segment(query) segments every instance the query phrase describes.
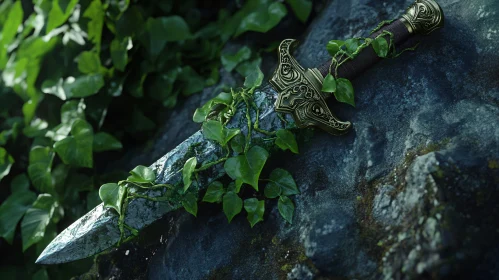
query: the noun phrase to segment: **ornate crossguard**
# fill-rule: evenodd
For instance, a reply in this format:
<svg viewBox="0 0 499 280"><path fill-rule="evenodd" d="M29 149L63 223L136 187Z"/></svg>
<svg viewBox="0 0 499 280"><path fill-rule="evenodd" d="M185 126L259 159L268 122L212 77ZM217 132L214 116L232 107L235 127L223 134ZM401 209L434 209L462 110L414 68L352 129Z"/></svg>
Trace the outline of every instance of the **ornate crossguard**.
<svg viewBox="0 0 499 280"><path fill-rule="evenodd" d="M275 106L277 112L292 114L297 126L301 128L312 126L318 127L334 135L340 135L346 133L352 127L351 123L339 120L330 110L325 101L328 96L321 92L324 76L329 73L330 61L319 67L305 70L294 58L291 53L297 44L295 39L285 39L278 48L279 64L272 77L270 83L278 93L278 97ZM434 0L416 0L406 11L401 18L382 28L369 37L375 38L384 31L389 31L393 36L392 43L398 47L402 47L411 41L412 35L426 35L444 26L444 17L442 9ZM356 59L348 61L338 68L338 77L352 79L354 78L380 60L372 48L365 48L358 55Z"/></svg>

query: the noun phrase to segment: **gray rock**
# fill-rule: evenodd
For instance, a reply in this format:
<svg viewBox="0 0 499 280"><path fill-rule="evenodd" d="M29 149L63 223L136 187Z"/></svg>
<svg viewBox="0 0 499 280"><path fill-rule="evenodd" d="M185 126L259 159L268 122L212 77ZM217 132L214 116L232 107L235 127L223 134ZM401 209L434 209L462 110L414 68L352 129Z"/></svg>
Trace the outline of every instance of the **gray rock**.
<svg viewBox="0 0 499 280"><path fill-rule="evenodd" d="M342 277L360 279L498 279L497 260L499 256L499 209L497 205L499 180L499 56L496 51L499 38L499 2L495 0L462 1L454 0L440 0L446 19L446 28L424 39L416 53L407 53L396 59L384 61L354 81L357 105L355 109L332 102L332 108L339 117L354 122L353 132L337 138L317 131L311 141L301 144L299 156L283 155L270 164L288 169L293 175L302 193L295 197L296 214L292 225L286 224L272 202L266 206L265 221L250 229L242 214L228 225L219 206L201 204L198 219L182 212L170 214L143 233L139 239L97 259L97 274L104 278L116 275L109 266L132 278L172 279L309 279ZM331 39L341 39L361 35L382 20L397 17L412 1L345 0L330 2L309 27L295 56L306 67L317 66L329 58L324 45ZM187 101L167 124L152 153L157 158L198 128L189 121L194 109L202 103L199 95ZM135 270L131 271L125 261L113 262L108 259L132 249L138 253L133 254ZM151 163L143 157L141 164Z"/></svg>

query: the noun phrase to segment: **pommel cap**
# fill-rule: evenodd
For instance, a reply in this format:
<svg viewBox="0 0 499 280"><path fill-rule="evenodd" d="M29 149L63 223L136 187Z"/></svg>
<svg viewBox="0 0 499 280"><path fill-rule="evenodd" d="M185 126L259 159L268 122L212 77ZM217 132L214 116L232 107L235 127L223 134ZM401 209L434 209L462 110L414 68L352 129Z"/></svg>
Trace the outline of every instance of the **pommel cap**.
<svg viewBox="0 0 499 280"><path fill-rule="evenodd" d="M432 0L416 0L412 5L407 8L406 13L402 16L401 20L405 25L410 33L414 34L418 34L427 35L436 30L444 26L444 16L443 11L436 1Z"/></svg>

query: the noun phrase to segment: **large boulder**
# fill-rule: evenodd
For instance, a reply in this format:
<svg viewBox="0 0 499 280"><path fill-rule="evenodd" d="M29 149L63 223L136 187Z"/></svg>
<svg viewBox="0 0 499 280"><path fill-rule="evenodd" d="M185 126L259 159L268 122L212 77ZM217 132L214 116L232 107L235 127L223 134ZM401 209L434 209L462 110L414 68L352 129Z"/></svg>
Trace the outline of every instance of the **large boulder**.
<svg viewBox="0 0 499 280"><path fill-rule="evenodd" d="M384 61L354 81L357 105L355 109L342 104L333 104L334 111L342 118L354 122L353 132L337 138L317 130L312 140L301 145L300 155L290 156L272 163L290 170L302 193L295 197L296 214L291 226L279 216L276 205L269 203L266 208L265 221L251 229L242 214L228 224L220 206L201 204L197 218L181 211L170 214L144 231L138 239L97 258L95 268L85 276L98 275L103 278L136 279L339 279L495 279L499 274L497 263L499 256L499 156L499 55L496 50L499 39L499 2L495 0L462 1L454 0L440 0L440 4L445 12L445 28L424 39L416 52L404 54L396 59ZM302 44L296 52L297 59L304 67L314 67L329 58L325 48L327 41L367 35L366 31L382 20L399 16L412 1L343 0L327 4L302 37ZM187 125L194 110L201 102L201 97L194 96L168 121L153 153L157 158L197 129L198 125Z"/></svg>

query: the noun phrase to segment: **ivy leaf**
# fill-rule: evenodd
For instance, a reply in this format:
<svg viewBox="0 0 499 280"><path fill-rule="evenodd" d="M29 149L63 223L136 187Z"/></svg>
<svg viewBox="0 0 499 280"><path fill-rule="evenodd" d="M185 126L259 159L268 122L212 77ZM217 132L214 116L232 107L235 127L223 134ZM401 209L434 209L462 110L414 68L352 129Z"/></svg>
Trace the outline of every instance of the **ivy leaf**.
<svg viewBox="0 0 499 280"><path fill-rule="evenodd" d="M168 16L170 17L149 18L146 23L144 32L140 39L145 48L147 49L152 57L159 55L164 48L167 42L174 42L186 40L191 37L191 35L189 27L183 18L179 16Z"/></svg>
<svg viewBox="0 0 499 280"><path fill-rule="evenodd" d="M267 184L264 191L265 197L270 198L275 198L280 196L282 192L281 189L281 188L278 184L272 183L273 184L269 183L270 184Z"/></svg>
<svg viewBox="0 0 499 280"><path fill-rule="evenodd" d="M120 141L113 136L107 133L103 132L100 132L94 135L93 144L93 151L95 152L99 152L113 150L117 150L122 149L122 145Z"/></svg>
<svg viewBox="0 0 499 280"><path fill-rule="evenodd" d="M94 43L98 53L100 52L101 41L102 37L102 33L104 22L105 13L104 8L100 0L93 0L85 11L83 17L90 19L87 26L88 32L88 39Z"/></svg>
<svg viewBox="0 0 499 280"><path fill-rule="evenodd" d="M49 147L34 146L31 150L29 156L28 174L30 178L32 183L37 190L45 193L53 191L53 184L51 174L51 170L54 154Z"/></svg>
<svg viewBox="0 0 499 280"><path fill-rule="evenodd" d="M327 92L332 93L336 91L337 87L336 79L329 73L328 73L323 81L322 92Z"/></svg>
<svg viewBox="0 0 499 280"><path fill-rule="evenodd" d="M374 50L379 57L385 58L388 54L389 48L387 40L383 37L377 37L376 39L372 41L372 46Z"/></svg>
<svg viewBox="0 0 499 280"><path fill-rule="evenodd" d="M279 199L278 204L278 208L279 212L281 215L288 223L292 224L293 214L294 216L294 210L295 208L293 202L289 198L285 196L281 196Z"/></svg>
<svg viewBox="0 0 499 280"><path fill-rule="evenodd" d="M7 47L15 37L17 33L19 27L22 23L23 18L24 14L21 1L16 1L12 6L8 12L7 17L3 23L2 30L2 35L0 39L0 44L7 52ZM4 14L5 10L1 12Z"/></svg>
<svg viewBox="0 0 499 280"><path fill-rule="evenodd" d="M288 130L284 129L280 129L276 132L277 140L276 138L275 144L283 150L289 150L294 153L297 154L299 153L298 149L298 145L296 141L296 139L293 133Z"/></svg>
<svg viewBox="0 0 499 280"><path fill-rule="evenodd" d="M2 147L0 147L0 181L6 176L9 174L11 168L14 161L13 157L7 153L7 151Z"/></svg>
<svg viewBox="0 0 499 280"><path fill-rule="evenodd" d="M250 58L251 54L251 50L248 46L243 46L237 53L233 54L223 53L221 56L221 63L228 73L229 72L236 68L237 65L246 60Z"/></svg>
<svg viewBox="0 0 499 280"><path fill-rule="evenodd" d="M359 39L352 38L354 39L350 39L346 40L344 45L345 45L347 53L351 55L352 54L357 51L358 48L360 44Z"/></svg>
<svg viewBox="0 0 499 280"><path fill-rule="evenodd" d="M120 40L116 38L112 41L110 47L111 57L113 64L115 68L121 71L124 71L126 66L128 62L128 46L131 41L130 37L126 37Z"/></svg>
<svg viewBox="0 0 499 280"><path fill-rule="evenodd" d="M242 20L237 30L235 35L236 37L247 31L254 31L258 32L265 33L276 26L287 13L287 9L283 4L278 2L274 2L269 5L269 1L263 1L253 1L260 3L254 11L250 13L244 18Z"/></svg>
<svg viewBox="0 0 499 280"><path fill-rule="evenodd" d="M130 173L131 174L127 179L127 180L132 182L139 183L151 183L155 181L156 179L156 175L153 169L145 166L140 165L131 170Z"/></svg>
<svg viewBox="0 0 499 280"><path fill-rule="evenodd" d="M104 80L102 74L91 74L89 75L82 76L75 78L77 79L71 77L65 80L63 87L65 95L65 98L61 98L61 96L58 96L63 100L71 98L78 98L91 96L97 93L104 85Z"/></svg>
<svg viewBox="0 0 499 280"><path fill-rule="evenodd" d="M213 120L209 120L204 122L202 126L203 134L206 139L217 141L221 146L225 147L230 140L238 134L240 133L240 129L230 129L223 126L221 122Z"/></svg>
<svg viewBox="0 0 499 280"><path fill-rule="evenodd" d="M263 200L259 200L255 198L249 198L251 199L246 199L244 202L244 207L247 213L247 219L250 223L252 229L255 224L256 224L261 221L263 221L263 217L265 209L265 201Z"/></svg>
<svg viewBox="0 0 499 280"><path fill-rule="evenodd" d="M312 4L311 0L286 0L299 20L304 23L306 22L312 10Z"/></svg>
<svg viewBox="0 0 499 280"><path fill-rule="evenodd" d="M240 154L244 151L245 143L245 136L241 133L240 133L234 137L230 142L231 146L232 149L235 153Z"/></svg>
<svg viewBox="0 0 499 280"><path fill-rule="evenodd" d="M249 75L245 78L244 87L249 88L254 88L258 87L262 84L264 76L260 68L256 67L254 71L252 71L250 75Z"/></svg>
<svg viewBox="0 0 499 280"><path fill-rule="evenodd" d="M258 191L258 180L261 172L265 163L269 156L269 153L263 148L258 146L254 146L245 154L230 158L225 162L224 167L225 170L230 177L235 180L239 180L243 183L251 185L254 189Z"/></svg>
<svg viewBox="0 0 499 280"><path fill-rule="evenodd" d="M93 51L84 51L79 55L77 59L78 63L78 68L80 72L86 74L99 73L101 70L101 63L100 59L99 54Z"/></svg>
<svg viewBox="0 0 499 280"><path fill-rule="evenodd" d="M193 158L189 158L185 163L182 171L184 187L184 193L189 188L192 182L191 178L193 173L195 169L197 164L197 160L196 157L191 157Z"/></svg>
<svg viewBox="0 0 499 280"><path fill-rule="evenodd" d="M1 204L0 209L0 236L4 238L8 243L12 245L13 240L17 224L35 200L36 198L36 194L28 190L21 190L17 187L12 189L18 190L13 193Z"/></svg>
<svg viewBox="0 0 499 280"><path fill-rule="evenodd" d="M340 78L338 79L337 80L337 89L335 93L334 94L337 100L341 102L346 103L354 107L355 107L354 92L354 91L353 87L351 83L348 79Z"/></svg>
<svg viewBox="0 0 499 280"><path fill-rule="evenodd" d="M205 202L214 203L218 203L222 201L222 197L225 192L224 188L222 183L218 181L214 181L209 185L207 190L204 196L202 201Z"/></svg>
<svg viewBox="0 0 499 280"><path fill-rule="evenodd" d="M332 40L328 42L326 48L329 53L332 57L334 57L345 43L344 41L334 40Z"/></svg>
<svg viewBox="0 0 499 280"><path fill-rule="evenodd" d="M78 0L70 0L68 4L66 0L65 3L65 10L61 9L61 7L59 3L59 0L53 0L52 3L51 9L48 15L48 19L46 27L46 32L47 34L55 28L56 28L63 24L70 16L73 10L78 2Z"/></svg>
<svg viewBox="0 0 499 280"><path fill-rule="evenodd" d="M23 247L23 251L25 251L32 245L37 243L42 240L45 234L45 230L51 219L54 213L54 211L57 205L53 197L49 194L40 194L36 200L33 204L32 207L27 210L21 223L21 228Z"/></svg>
<svg viewBox="0 0 499 280"><path fill-rule="evenodd" d="M182 201L182 204L185 210L190 213L196 217L198 209L197 198L193 193L188 193Z"/></svg>
<svg viewBox="0 0 499 280"><path fill-rule="evenodd" d="M229 223L230 223L234 216L235 216L241 212L243 206L243 202L241 198L234 192L232 191L228 191L223 197L223 210L227 218Z"/></svg>
<svg viewBox="0 0 499 280"><path fill-rule="evenodd" d="M64 163L74 166L91 168L93 165L93 158L92 154L93 150L93 129L91 125L84 120L78 119L73 124L71 130L71 136L56 142L54 145L54 149Z"/></svg>
<svg viewBox="0 0 499 280"><path fill-rule="evenodd" d="M109 183L102 185L99 189L99 196L102 201L103 201L104 205L104 207L112 208L116 210L118 214L121 214L121 208L124 195L125 191L125 187L122 186L115 183Z"/></svg>
<svg viewBox="0 0 499 280"><path fill-rule="evenodd" d="M66 124L72 125L76 119L85 119L85 115L84 111L86 107L83 99L79 100L80 101L73 100L65 102L61 107L61 123Z"/></svg>
<svg viewBox="0 0 499 280"><path fill-rule="evenodd" d="M48 128L48 123L44 120L37 118L33 120L32 120L29 126L24 127L23 132L23 134L29 138L33 138L35 137L42 136L46 131L47 126Z"/></svg>
<svg viewBox="0 0 499 280"><path fill-rule="evenodd" d="M267 187L271 186L271 189L275 189L274 185L278 186L279 190L279 195L283 196L287 196L299 194L299 191L295 182L293 178L289 172L283 169L278 168L272 171L269 178L270 182L268 183Z"/></svg>
<svg viewBox="0 0 499 280"><path fill-rule="evenodd" d="M214 98L205 103L203 106L197 109L196 110L193 116L193 121L197 123L200 123L205 121L207 116L215 105L222 104L228 106L232 103L232 94L230 93L222 92Z"/></svg>

